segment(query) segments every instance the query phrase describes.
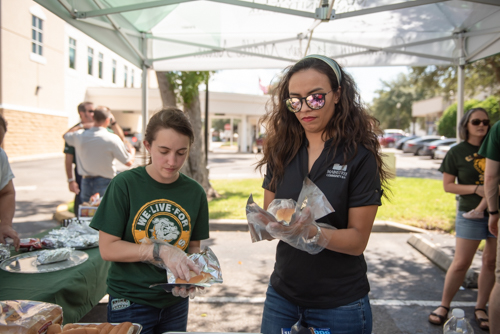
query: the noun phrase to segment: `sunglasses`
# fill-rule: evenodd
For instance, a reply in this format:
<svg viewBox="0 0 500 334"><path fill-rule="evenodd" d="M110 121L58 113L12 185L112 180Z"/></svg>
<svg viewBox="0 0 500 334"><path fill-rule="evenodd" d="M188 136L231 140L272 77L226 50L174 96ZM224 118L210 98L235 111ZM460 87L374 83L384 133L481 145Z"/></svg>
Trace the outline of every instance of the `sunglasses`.
<svg viewBox="0 0 500 334"><path fill-rule="evenodd" d="M323 108L325 104L325 96L334 90L332 90L326 93L320 93L312 94L302 98L296 98L296 97L285 99L284 101L289 111L296 113L301 111L302 105L302 101L304 100L308 107L314 110L317 110Z"/></svg>
<svg viewBox="0 0 500 334"><path fill-rule="evenodd" d="M474 119L470 120L470 123L475 126L477 126L481 124L482 122L484 126L488 126L490 124L490 120L488 119L482 119L484 120L477 119Z"/></svg>

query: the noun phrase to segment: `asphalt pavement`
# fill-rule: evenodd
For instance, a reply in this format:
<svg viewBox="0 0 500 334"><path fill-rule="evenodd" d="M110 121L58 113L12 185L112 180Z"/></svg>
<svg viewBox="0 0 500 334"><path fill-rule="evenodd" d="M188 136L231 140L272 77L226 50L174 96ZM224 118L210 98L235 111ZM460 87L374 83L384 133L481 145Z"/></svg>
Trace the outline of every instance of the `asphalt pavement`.
<svg viewBox="0 0 500 334"><path fill-rule="evenodd" d="M447 234L425 231L392 222L376 221L365 255L368 265L368 275L371 286L370 298L374 317L374 333L442 333L442 329L431 325L427 321L427 314L439 305L445 272L454 253L454 237ZM251 244L245 221L229 220L212 220L211 225L211 238L206 242L219 256L224 276L224 284L210 288L207 294L191 301L188 331L199 332L259 332L261 315L268 279L274 265L275 241ZM43 160L12 162L12 168L16 176L15 185L17 191L16 210L14 225L23 238L60 225L52 217L58 205L72 200L73 196L67 188L62 156ZM242 154L220 149L209 154L210 175L212 179L221 178L238 178L261 177L253 168L257 158L254 154ZM396 155L397 176L441 179L441 173L437 172L440 162L423 157L416 157L393 150L388 150ZM473 309L477 291L474 287L480 265L479 252L464 284L451 306L464 308L467 318L473 319ZM105 299L83 318L81 322L101 322L106 320ZM476 333L482 333L473 320L470 320Z"/></svg>

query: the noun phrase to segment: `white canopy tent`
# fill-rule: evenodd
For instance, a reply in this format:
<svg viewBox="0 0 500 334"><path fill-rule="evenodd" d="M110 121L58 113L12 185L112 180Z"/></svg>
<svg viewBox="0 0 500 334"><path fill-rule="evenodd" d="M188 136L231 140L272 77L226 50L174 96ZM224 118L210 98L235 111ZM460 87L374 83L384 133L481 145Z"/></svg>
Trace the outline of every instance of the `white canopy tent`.
<svg viewBox="0 0 500 334"><path fill-rule="evenodd" d="M258 0L252 1L234 0L34 0L38 3L129 61L143 68L143 119L147 120L147 68L152 67L157 71L183 71L261 68L283 68L308 54L322 54L335 58L342 66L381 66L402 65L415 66L438 65L458 65L458 122L463 112L464 65L500 52L500 0Z"/></svg>

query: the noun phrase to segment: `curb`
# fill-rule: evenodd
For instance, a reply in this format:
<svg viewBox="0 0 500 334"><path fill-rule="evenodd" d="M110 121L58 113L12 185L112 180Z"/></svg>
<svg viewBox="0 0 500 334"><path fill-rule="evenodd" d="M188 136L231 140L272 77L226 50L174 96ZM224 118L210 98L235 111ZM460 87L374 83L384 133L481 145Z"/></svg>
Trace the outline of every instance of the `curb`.
<svg viewBox="0 0 500 334"><path fill-rule="evenodd" d="M62 224L65 219L75 218L75 214L68 211L68 207L67 204L61 204L57 206L56 211L53 216L53 219L57 221Z"/></svg>
<svg viewBox="0 0 500 334"><path fill-rule="evenodd" d="M435 244L428 240L422 235L412 234L410 238L406 241L408 243L425 256L440 268L446 272L450 266L452 262L452 258L447 254L439 247ZM477 288L479 272L471 268L469 268L464 279L463 286L467 288Z"/></svg>

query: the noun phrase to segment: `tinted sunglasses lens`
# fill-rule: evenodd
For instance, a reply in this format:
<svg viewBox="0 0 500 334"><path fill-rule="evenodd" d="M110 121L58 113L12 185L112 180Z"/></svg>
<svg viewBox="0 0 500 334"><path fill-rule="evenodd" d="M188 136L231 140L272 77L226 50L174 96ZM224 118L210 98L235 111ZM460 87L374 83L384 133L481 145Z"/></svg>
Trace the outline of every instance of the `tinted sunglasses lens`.
<svg viewBox="0 0 500 334"><path fill-rule="evenodd" d="M472 121L471 119L471 124L475 126L477 126L481 124L482 123L486 126L488 126L490 122L490 120L485 120L473 119Z"/></svg>
<svg viewBox="0 0 500 334"><path fill-rule="evenodd" d="M286 100L286 102L287 108L292 112L299 112L301 108L301 100L297 98L290 98Z"/></svg>
<svg viewBox="0 0 500 334"><path fill-rule="evenodd" d="M324 106L325 102L325 94L313 94L306 97L306 102L309 107L316 110L321 108Z"/></svg>

